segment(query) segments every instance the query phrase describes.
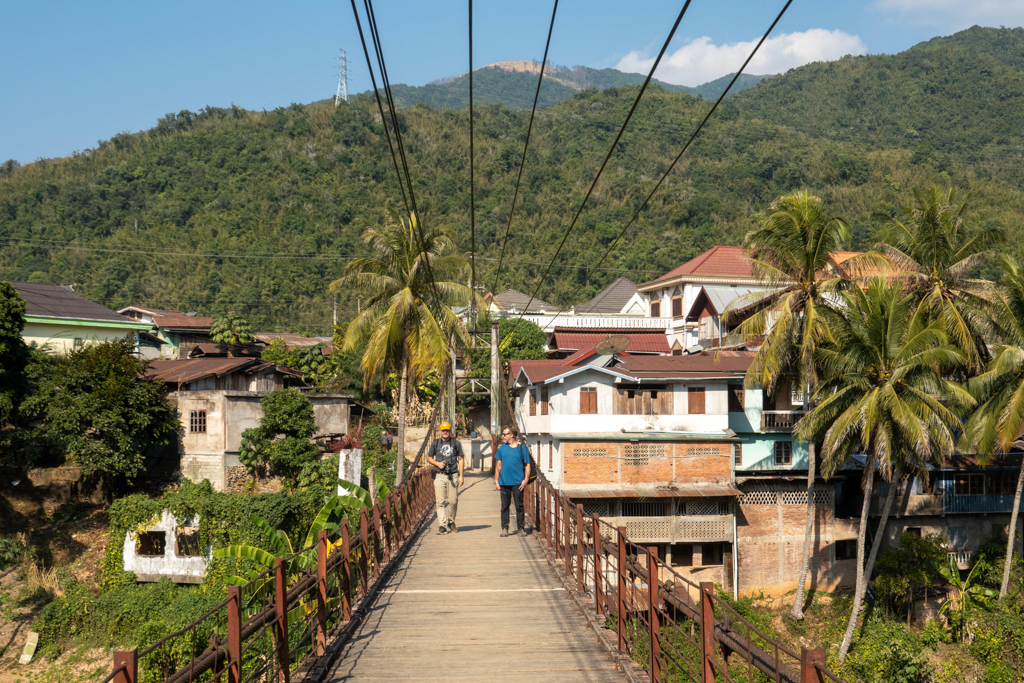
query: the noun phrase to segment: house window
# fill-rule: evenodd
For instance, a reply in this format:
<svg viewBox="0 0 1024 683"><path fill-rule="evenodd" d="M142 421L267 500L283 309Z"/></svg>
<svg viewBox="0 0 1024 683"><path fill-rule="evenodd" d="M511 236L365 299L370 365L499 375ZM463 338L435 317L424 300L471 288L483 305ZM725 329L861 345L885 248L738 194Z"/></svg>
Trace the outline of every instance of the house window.
<svg viewBox="0 0 1024 683"><path fill-rule="evenodd" d="M904 533L908 535L918 537L916 538L921 538L922 534L922 530L921 527L906 527Z"/></svg>
<svg viewBox="0 0 1024 683"><path fill-rule="evenodd" d="M674 297L671 302L672 304L672 317L677 318L682 317L683 313L683 304L682 297Z"/></svg>
<svg viewBox="0 0 1024 683"><path fill-rule="evenodd" d="M967 532L966 527L955 527L951 526L947 528L947 532L949 549L954 550L963 550L966 545Z"/></svg>
<svg viewBox="0 0 1024 683"><path fill-rule="evenodd" d="M597 403L597 390L593 387L585 387L580 389L580 414L598 414Z"/></svg>
<svg viewBox="0 0 1024 683"><path fill-rule="evenodd" d="M745 392L742 385L729 385L728 390L728 410L730 413L737 412L744 412L745 406Z"/></svg>
<svg viewBox="0 0 1024 683"><path fill-rule="evenodd" d="M671 566L680 567L689 567L693 566L693 545L689 544L678 544L671 546Z"/></svg>
<svg viewBox="0 0 1024 683"><path fill-rule="evenodd" d="M670 352L672 356L682 356L683 354L683 350L681 349L674 349Z"/></svg>
<svg viewBox="0 0 1024 683"><path fill-rule="evenodd" d="M670 516L669 501L643 501L623 500L621 516L628 517L645 517Z"/></svg>
<svg viewBox="0 0 1024 683"><path fill-rule="evenodd" d="M702 559L701 566L721 565L723 562L723 555L722 544L717 543L711 544L702 544Z"/></svg>
<svg viewBox="0 0 1024 683"><path fill-rule="evenodd" d="M207 431L206 410L201 411L190 411L190 426L189 431L192 433L206 433Z"/></svg>
<svg viewBox="0 0 1024 683"><path fill-rule="evenodd" d="M692 415L695 414L705 414L705 387L688 387L688 413Z"/></svg>
<svg viewBox="0 0 1024 683"><path fill-rule="evenodd" d="M83 347L84 343L84 339L82 338L74 338L73 346L76 349Z"/></svg>
<svg viewBox="0 0 1024 683"><path fill-rule="evenodd" d="M140 533L136 545L136 554L140 556L163 556L165 551L166 535L166 531L152 531Z"/></svg>
<svg viewBox="0 0 1024 683"><path fill-rule="evenodd" d="M198 528L192 527L178 527L176 530L176 545L175 552L178 557L196 557L202 555Z"/></svg>
<svg viewBox="0 0 1024 683"><path fill-rule="evenodd" d="M851 560L856 559L857 553L857 539L852 539L850 540L840 540L835 543L835 558L837 561L842 560Z"/></svg>
<svg viewBox="0 0 1024 683"><path fill-rule="evenodd" d="M774 464L777 466L787 466L792 464L792 443L788 441L776 441L774 445Z"/></svg>
<svg viewBox="0 0 1024 683"><path fill-rule="evenodd" d="M736 443L734 446L734 462L735 466L742 466L743 459L742 458L742 444Z"/></svg>
<svg viewBox="0 0 1024 683"><path fill-rule="evenodd" d="M540 414L544 416L549 414L549 391L547 387L543 387L541 390L541 395L540 406L541 410Z"/></svg>
<svg viewBox="0 0 1024 683"><path fill-rule="evenodd" d="M535 393L533 389L528 389L529 397L529 416L536 416L536 398Z"/></svg>
<svg viewBox="0 0 1024 683"><path fill-rule="evenodd" d="M548 444L548 468L549 470L553 469L553 443L549 441Z"/></svg>
<svg viewBox="0 0 1024 683"><path fill-rule="evenodd" d="M977 495L984 495L985 474L961 474L956 477L954 484L954 495L972 496Z"/></svg>
<svg viewBox="0 0 1024 683"><path fill-rule="evenodd" d="M987 490L988 495L1015 495L1016 491L1017 476L1011 473L994 473L988 475Z"/></svg>
<svg viewBox="0 0 1024 683"><path fill-rule="evenodd" d="M655 318L661 317L661 304L658 300L650 303L650 317Z"/></svg>

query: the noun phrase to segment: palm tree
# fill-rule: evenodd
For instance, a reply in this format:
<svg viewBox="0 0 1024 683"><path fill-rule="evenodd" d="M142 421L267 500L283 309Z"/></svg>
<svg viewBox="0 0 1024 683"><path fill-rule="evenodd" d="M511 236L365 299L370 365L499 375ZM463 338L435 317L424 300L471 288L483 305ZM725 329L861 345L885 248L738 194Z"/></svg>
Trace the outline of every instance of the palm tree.
<svg viewBox="0 0 1024 683"><path fill-rule="evenodd" d="M342 350L351 350L363 341L367 345L361 361L365 386L389 372L400 373L396 472L396 487L403 480L406 409L408 386L428 370L449 361L450 341L468 347L468 334L451 306L468 304L471 294L470 288L457 282L467 267L467 261L455 252L455 245L449 231L443 227L431 228L420 225L421 219L414 213L406 221L393 212L392 218L381 227L369 227L362 236L374 255L352 261L346 269L346 276L330 285L335 292L345 285L354 286L365 298L365 308L349 325Z"/></svg>
<svg viewBox="0 0 1024 683"><path fill-rule="evenodd" d="M964 389L945 379L943 373L964 365L965 355L950 344L942 323L916 311L912 294L908 296L901 284L878 279L871 281L866 290L852 287L829 315L835 342L817 350L816 359L823 376L816 397L820 403L798 422L795 430L802 439L822 439L823 474L828 478L859 451L867 455L863 476L864 499L858 537L858 563L854 604L838 656L843 662L851 641L865 590L882 539L900 473L924 473L926 463L937 461L955 446L954 430L959 426L958 416L941 402L940 397L950 397L957 402L971 402ZM870 501L876 472L891 483L870 555L864 562Z"/></svg>
<svg viewBox="0 0 1024 683"><path fill-rule="evenodd" d="M822 213L819 199L804 190L779 198L757 228L746 236L745 245L753 262L755 275L776 289L768 294L756 293L737 299L725 312L724 319L737 318L740 310L755 306L761 309L739 325L738 332L744 335L766 335L746 375L747 387L760 386L772 395L783 379L791 378L801 383L806 401L818 382L813 358L819 345L830 337L821 312L850 282L843 277L835 277L829 258L849 236L849 228L843 219ZM804 543L796 594L790 616L795 619L803 619L804 587L808 571L813 537L814 502L813 492L816 473L815 445L812 441L809 445L807 489L808 495Z"/></svg>
<svg viewBox="0 0 1024 683"><path fill-rule="evenodd" d="M1019 437L1024 429L1024 331L1024 272L1012 257L1002 256L1001 267L1004 273L1000 288L993 291L990 310L999 335L1005 343L994 347L993 356L984 373L970 380L969 389L979 405L966 423L964 445L975 448L981 463L988 464L995 452L1006 452ZM1024 482L1024 468L1020 470L1011 514L1006 556L999 596L1005 598L1009 582L1013 548Z"/></svg>
<svg viewBox="0 0 1024 683"><path fill-rule="evenodd" d="M877 248L890 258L900 279L905 280L908 290L929 314L942 320L950 341L962 349L968 361L968 370L976 372L982 369L988 355L981 331L985 324L986 292L991 283L968 277L980 262L992 254L991 248L1004 241L1003 233L997 228L985 228L971 236L965 222L970 196L959 202L951 188L944 192L935 185L925 192L915 189L913 203L903 209L901 219L880 213L875 215L882 223L882 241Z"/></svg>

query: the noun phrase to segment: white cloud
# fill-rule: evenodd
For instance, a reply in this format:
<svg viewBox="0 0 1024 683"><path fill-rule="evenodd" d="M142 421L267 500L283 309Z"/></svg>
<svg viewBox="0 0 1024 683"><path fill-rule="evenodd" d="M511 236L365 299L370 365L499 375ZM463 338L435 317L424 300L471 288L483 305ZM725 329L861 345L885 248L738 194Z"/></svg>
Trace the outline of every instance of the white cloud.
<svg viewBox="0 0 1024 683"><path fill-rule="evenodd" d="M780 35L767 39L745 70L748 74L776 74L811 62L834 60L849 54L859 55L867 53L867 47L859 37L839 30L811 29L807 31ZM716 45L706 36L693 41L664 57L655 75L659 80L678 85L696 86L736 71L753 50L758 40L730 44ZM615 68L627 72L648 73L655 59L635 50L622 58Z"/></svg>
<svg viewBox="0 0 1024 683"><path fill-rule="evenodd" d="M1019 27L1024 23L1024 2L1017 0L876 0L870 7L894 19L919 25L938 26L955 31L974 25Z"/></svg>

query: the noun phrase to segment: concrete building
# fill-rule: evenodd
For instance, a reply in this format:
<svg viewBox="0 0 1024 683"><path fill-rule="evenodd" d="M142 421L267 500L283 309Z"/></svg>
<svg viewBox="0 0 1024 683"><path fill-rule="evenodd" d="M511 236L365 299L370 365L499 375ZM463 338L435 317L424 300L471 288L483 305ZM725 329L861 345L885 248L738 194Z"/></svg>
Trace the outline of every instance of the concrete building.
<svg viewBox="0 0 1024 683"><path fill-rule="evenodd" d="M179 449L182 474L196 482L207 478L217 491L231 489L234 482L246 480L245 469L238 457L243 431L258 426L263 414L260 400L272 391L293 386L302 386L301 373L253 358L202 358L195 359L155 361L150 366L147 376L161 379L173 386L168 398L177 408L182 427ZM313 404L318 434L343 434L348 432L352 396L345 394L325 394L309 392L307 396Z"/></svg>
<svg viewBox="0 0 1024 683"><path fill-rule="evenodd" d="M169 510L164 510L156 523L142 532L126 531L122 552L125 571L134 572L139 582L155 582L165 577L178 584L202 584L207 567L212 556L212 547L201 547L198 518L179 521Z"/></svg>
<svg viewBox="0 0 1024 683"><path fill-rule="evenodd" d="M209 333L214 318L199 316L194 313L181 313L146 307L131 306L117 311L122 315L138 322L147 324L153 331L154 335L161 343L154 348L143 348L143 356L152 359L176 359L184 357L188 352L182 353L182 348L210 342Z"/></svg>
<svg viewBox="0 0 1024 683"><path fill-rule="evenodd" d="M25 326L21 337L26 343L48 348L52 352L62 354L92 342L112 341L122 339L127 335L132 336L138 345L139 335L146 336L151 330L153 325L133 320L77 294L71 288L53 284L12 281L10 283L26 303Z"/></svg>

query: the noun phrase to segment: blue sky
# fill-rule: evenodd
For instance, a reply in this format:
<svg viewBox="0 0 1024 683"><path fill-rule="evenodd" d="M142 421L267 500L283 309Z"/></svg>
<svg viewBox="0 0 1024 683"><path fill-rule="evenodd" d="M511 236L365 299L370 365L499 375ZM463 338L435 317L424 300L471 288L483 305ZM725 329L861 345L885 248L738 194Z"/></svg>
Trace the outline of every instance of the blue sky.
<svg viewBox="0 0 1024 683"><path fill-rule="evenodd" d="M336 89L339 47L348 51L350 93L371 87L349 3L296 0L290 3L180 0L174 3L110 1L71 2L7 0L0 11L0 159L12 158L24 163L83 150L118 133L150 128L167 112L233 104L256 110L332 97ZM777 38L750 72L770 73L818 59L833 59L848 53L894 53L937 35L947 35L974 24L1016 26L1024 25L1024 3L1020 0L796 0L776 30ZM683 1L561 0L549 59L558 64L643 70L660 46ZM378 0L376 11L392 82L417 85L467 71L466 1L407 2ZM658 76L666 81L694 85L735 70L749 41L758 39L784 0L694 0ZM552 4L548 0L480 1L475 2L475 65L518 59L540 59Z"/></svg>

